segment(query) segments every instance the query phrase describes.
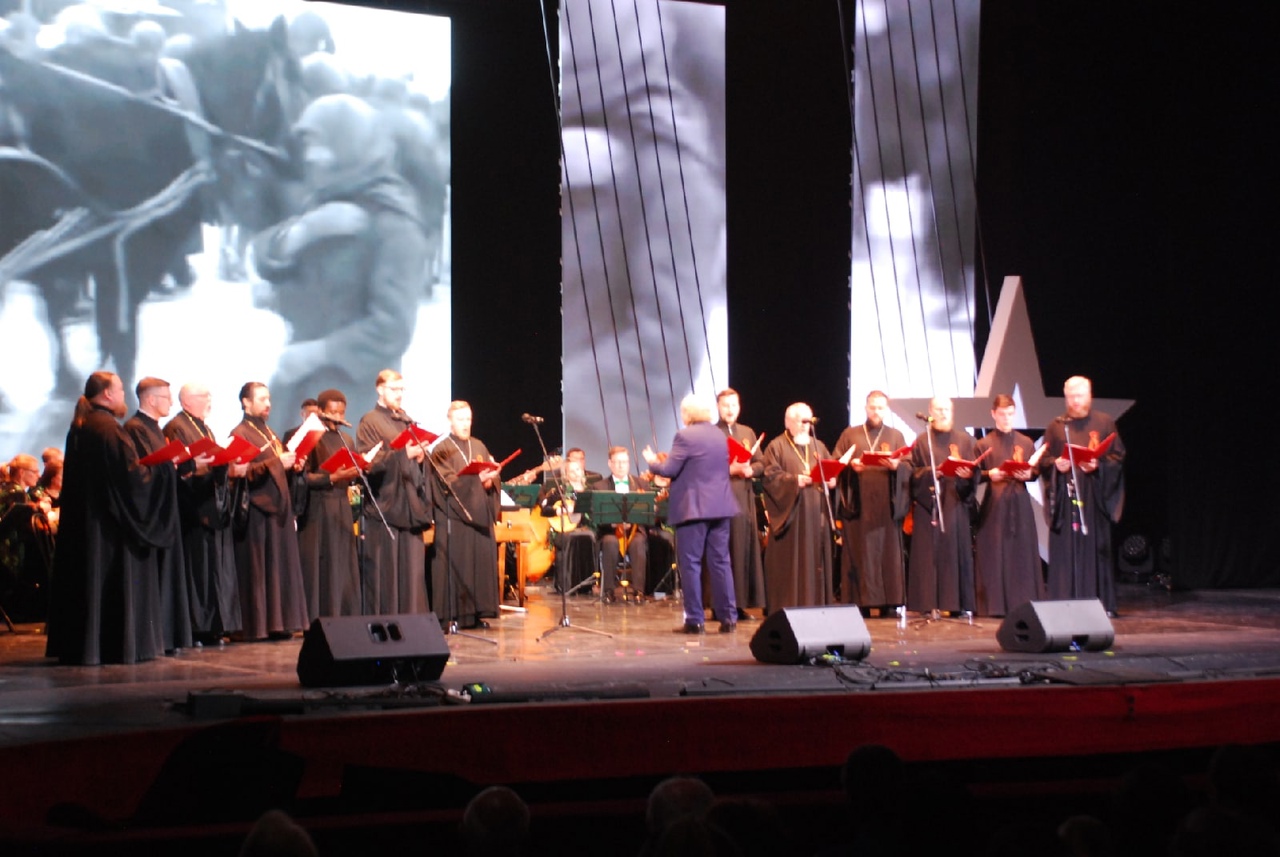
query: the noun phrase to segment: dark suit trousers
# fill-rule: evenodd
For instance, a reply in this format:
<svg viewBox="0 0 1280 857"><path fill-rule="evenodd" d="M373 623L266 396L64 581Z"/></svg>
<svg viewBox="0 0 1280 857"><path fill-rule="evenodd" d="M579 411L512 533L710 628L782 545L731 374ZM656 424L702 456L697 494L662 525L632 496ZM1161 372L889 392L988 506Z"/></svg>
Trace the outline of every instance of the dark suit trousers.
<svg viewBox="0 0 1280 857"><path fill-rule="evenodd" d="M683 598L685 622L701 625L705 622L705 612L702 600L702 573L704 557L711 587L713 615L721 622L736 622L737 613L730 557L730 534L732 518L690 521L676 526L676 541Z"/></svg>

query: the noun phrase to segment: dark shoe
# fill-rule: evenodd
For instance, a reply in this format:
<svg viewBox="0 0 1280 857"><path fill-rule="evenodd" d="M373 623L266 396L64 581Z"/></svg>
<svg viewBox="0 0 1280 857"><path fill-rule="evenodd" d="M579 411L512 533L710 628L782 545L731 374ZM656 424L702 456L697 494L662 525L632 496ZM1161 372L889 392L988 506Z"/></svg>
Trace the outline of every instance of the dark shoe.
<svg viewBox="0 0 1280 857"><path fill-rule="evenodd" d="M721 622L719 628L719 633L725 634L726 633L731 633L735 631L737 626L737 622Z"/></svg>
<svg viewBox="0 0 1280 857"><path fill-rule="evenodd" d="M694 635L704 634L704 625L690 622L686 622L680 629L676 629L675 633L680 633Z"/></svg>
<svg viewBox="0 0 1280 857"><path fill-rule="evenodd" d="M761 619L743 610L739 610L737 620L739 622L757 622Z"/></svg>
<svg viewBox="0 0 1280 857"><path fill-rule="evenodd" d="M481 630L485 630L490 629L491 625L486 621L482 619L478 619L474 625L470 626L473 629Z"/></svg>

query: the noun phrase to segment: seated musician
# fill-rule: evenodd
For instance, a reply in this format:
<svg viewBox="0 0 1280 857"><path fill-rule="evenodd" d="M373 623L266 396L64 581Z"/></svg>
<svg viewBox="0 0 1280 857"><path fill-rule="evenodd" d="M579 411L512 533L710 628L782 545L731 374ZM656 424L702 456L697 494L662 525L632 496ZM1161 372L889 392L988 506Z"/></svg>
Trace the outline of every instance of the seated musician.
<svg viewBox="0 0 1280 857"><path fill-rule="evenodd" d="M624 584L641 600L646 592L648 549L648 539L645 526L637 524L617 524L601 527L598 531L601 553L602 584L606 600L615 600L615 590ZM629 453L626 447L614 446L609 449L608 464L611 476L592 484L592 490L622 493L653 492L653 487L645 477L630 473ZM630 570L620 581L618 571L623 556L628 557Z"/></svg>
<svg viewBox="0 0 1280 857"><path fill-rule="evenodd" d="M32 455L18 454L7 465L8 477L0 482L0 604L19 621L38 621L46 618L47 596L54 539L54 526L49 519L49 501L41 499L35 491L40 474L37 461Z"/></svg>
<svg viewBox="0 0 1280 857"><path fill-rule="evenodd" d="M549 479L540 491L537 503L543 517L550 522L553 543L557 549L556 585L558 590L565 591L574 587L594 574L596 565L596 540L594 531L579 513L574 512L574 501L578 493L586 490L587 485L581 462L570 461L566 465L563 480Z"/></svg>

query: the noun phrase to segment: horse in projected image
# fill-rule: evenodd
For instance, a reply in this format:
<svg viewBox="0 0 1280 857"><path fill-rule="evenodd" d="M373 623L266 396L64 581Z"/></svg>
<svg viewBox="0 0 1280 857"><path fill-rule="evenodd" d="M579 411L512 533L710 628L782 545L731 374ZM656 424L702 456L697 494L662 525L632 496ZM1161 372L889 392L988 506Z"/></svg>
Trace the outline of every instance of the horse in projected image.
<svg viewBox="0 0 1280 857"><path fill-rule="evenodd" d="M55 336L55 376L59 393L74 393L79 384L58 331L70 317L91 279L100 365L112 365L130 387L136 370L139 307L169 273L185 271L187 253L197 250L201 222L217 220L248 177L228 168L236 162L229 152L245 146L266 154L283 145L298 108L298 65L289 50L284 19L278 19L269 30L237 30L194 46L180 64L189 74L191 96L176 103L159 97L161 76L154 60L144 61L130 43L107 36L54 49L40 61L19 57L0 45L0 107L18 118L11 122L21 145L0 152L0 186L7 211L0 228L0 279L25 278L40 287Z"/></svg>

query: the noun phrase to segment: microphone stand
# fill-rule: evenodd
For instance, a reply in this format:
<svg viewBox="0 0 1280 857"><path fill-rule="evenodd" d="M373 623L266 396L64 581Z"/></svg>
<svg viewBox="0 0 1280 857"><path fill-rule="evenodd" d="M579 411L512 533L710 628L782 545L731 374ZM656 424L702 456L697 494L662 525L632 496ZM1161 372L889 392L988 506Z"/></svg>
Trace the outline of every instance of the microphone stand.
<svg viewBox="0 0 1280 857"><path fill-rule="evenodd" d="M836 528L830 492L826 484L825 472L821 466L822 459L817 450L817 440L815 432L816 418L808 422L808 436L818 463L819 475L818 485L823 495L827 518L829 534L828 536L832 546L832 559L834 564L836 557L834 551L839 534ZM829 568L827 571L830 575L834 571Z"/></svg>
<svg viewBox="0 0 1280 857"><path fill-rule="evenodd" d="M927 447L929 451L931 474L934 492L934 499L932 521L938 527L940 532L945 534L945 521L941 506L942 502L942 490L939 481L933 442L933 419L929 418L926 422L926 433Z"/></svg>
<svg viewBox="0 0 1280 857"><path fill-rule="evenodd" d="M567 556L560 556L558 550L555 562L557 566L557 579L560 589L562 610L558 623L547 630L537 637L538 643L560 630L567 629L590 633L612 638L611 634L600 630L572 625L567 610L567 599L569 594ZM563 478L558 468L549 471L560 495L559 514L563 537L567 532L568 514L565 502L565 494ZM545 462L549 459L549 454L536 420L526 420L534 430ZM584 579L583 584L592 579L593 575Z"/></svg>
<svg viewBox="0 0 1280 857"><path fill-rule="evenodd" d="M450 612L454 612L452 585L454 576L457 572L452 562L452 507L451 498L456 501L468 521L474 522L474 518L461 499L451 487L441 470L432 453L428 450L417 430L416 422L400 410L399 413L407 424L413 442L424 449L424 461L428 462L436 478L436 484L444 495L444 502L446 531L445 554L446 572L444 576L445 592L445 603L449 606ZM498 642L481 635L460 630L456 616L450 616L445 621L444 633L448 636L462 636L482 641L497 646ZM466 585L459 581L459 589L466 590ZM475 602L473 592L471 601ZM477 622L479 620L477 604Z"/></svg>
<svg viewBox="0 0 1280 857"><path fill-rule="evenodd" d="M933 485L934 499L931 523L937 526L941 534L945 534L945 518L942 507L943 501L943 491L939 479L933 443L933 418L926 418L926 439L929 452L930 468ZM944 621L936 609L922 615L912 627L917 628L925 627L936 621ZM960 618L951 618L950 621L960 622L978 628L983 627L974 622L972 612L964 611L967 615ZM905 609L898 626L902 627L905 616Z"/></svg>
<svg viewBox="0 0 1280 857"><path fill-rule="evenodd" d="M362 501L358 524L359 530L356 541L360 591L361 615L368 615L368 606L365 601L366 590L365 569L365 530L363 522L364 510ZM374 495L364 469L357 464L357 474L363 487L363 495L371 501L391 541L395 541L396 535L388 523ZM352 441L330 420L322 416L321 418L333 425L335 430L344 446L354 458L359 455Z"/></svg>
<svg viewBox="0 0 1280 857"><path fill-rule="evenodd" d="M1072 514L1078 521L1081 534L1088 537L1088 530L1085 515L1084 501L1080 491L1080 485L1078 475L1077 466L1071 445L1069 423L1069 418L1061 418L1064 430L1065 439L1070 465L1071 476L1070 491L1071 495Z"/></svg>

